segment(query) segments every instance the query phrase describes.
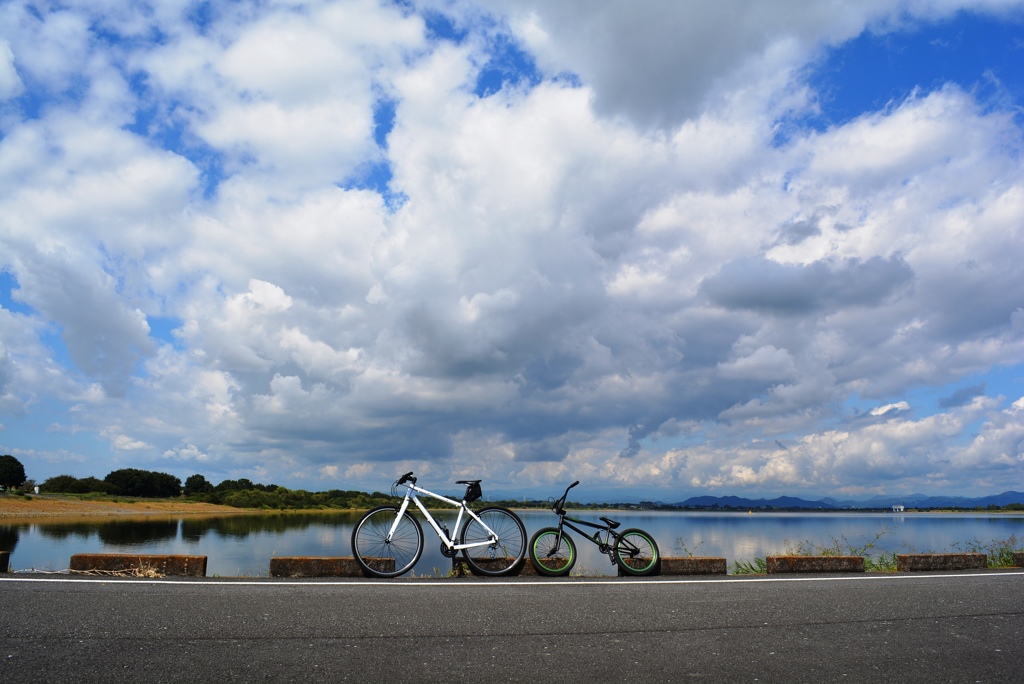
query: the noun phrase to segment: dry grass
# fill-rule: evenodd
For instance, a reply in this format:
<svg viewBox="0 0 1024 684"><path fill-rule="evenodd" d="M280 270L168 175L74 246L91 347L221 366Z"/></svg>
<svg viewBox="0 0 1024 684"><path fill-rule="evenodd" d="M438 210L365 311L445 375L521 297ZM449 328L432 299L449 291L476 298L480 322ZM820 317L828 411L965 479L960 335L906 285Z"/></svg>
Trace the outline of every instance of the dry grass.
<svg viewBox="0 0 1024 684"><path fill-rule="evenodd" d="M149 567L139 567L120 570L100 570L96 569L90 570L69 570L70 574L94 576L129 577L157 579L166 577L167 576L155 568Z"/></svg>
<svg viewBox="0 0 1024 684"><path fill-rule="evenodd" d="M36 495L24 496L0 495L0 519L23 518L58 518L104 516L137 516L141 515L235 513L243 512L236 508L214 504L171 500L100 500L92 499L86 500L58 495Z"/></svg>

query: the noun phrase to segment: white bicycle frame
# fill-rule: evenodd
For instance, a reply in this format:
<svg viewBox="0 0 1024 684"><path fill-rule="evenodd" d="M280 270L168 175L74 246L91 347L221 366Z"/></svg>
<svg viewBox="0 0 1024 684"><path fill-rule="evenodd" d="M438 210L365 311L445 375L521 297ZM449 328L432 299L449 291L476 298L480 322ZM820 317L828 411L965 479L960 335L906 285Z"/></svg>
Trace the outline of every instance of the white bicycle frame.
<svg viewBox="0 0 1024 684"><path fill-rule="evenodd" d="M460 502L434 493L410 483L402 483L408 488L395 520L387 536L386 542L390 543L400 521L407 510L410 500L414 503L448 549L455 551L483 546L492 546L500 541L498 536L483 520L467 507L465 501ZM443 531L416 494L423 494L458 508L458 514L453 530L457 534L463 519L463 513L467 514L484 528L490 536L490 540L474 543L458 544Z"/></svg>

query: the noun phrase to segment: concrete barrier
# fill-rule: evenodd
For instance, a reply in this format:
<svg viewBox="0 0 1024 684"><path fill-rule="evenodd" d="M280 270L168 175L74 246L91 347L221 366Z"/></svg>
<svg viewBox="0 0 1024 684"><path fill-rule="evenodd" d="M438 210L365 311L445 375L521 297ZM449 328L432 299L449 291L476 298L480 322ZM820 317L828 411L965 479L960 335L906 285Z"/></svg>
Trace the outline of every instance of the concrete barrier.
<svg viewBox="0 0 1024 684"><path fill-rule="evenodd" d="M74 554L70 561L70 570L74 572L98 572L132 574L140 576L185 576L206 577L207 556L177 555L100 554Z"/></svg>
<svg viewBox="0 0 1024 684"><path fill-rule="evenodd" d="M273 577L358 577L369 576L356 561L354 557L273 557L270 562L269 574ZM366 558L367 563L381 572L393 572L395 567L395 559L383 558Z"/></svg>
<svg viewBox="0 0 1024 684"><path fill-rule="evenodd" d="M767 572L771 574L796 573L824 573L865 572L864 558L860 556L813 556L787 555L785 556L768 556L766 560Z"/></svg>
<svg viewBox="0 0 1024 684"><path fill-rule="evenodd" d="M10 565L10 551L0 551L0 573L7 573L9 569Z"/></svg>
<svg viewBox="0 0 1024 684"><path fill-rule="evenodd" d="M540 574L533 563L532 559L527 556L524 560L519 574L522 576L540 576ZM559 560L563 561L560 567L564 567L565 560L561 559L552 562L552 564L556 564Z"/></svg>
<svg viewBox="0 0 1024 684"><path fill-rule="evenodd" d="M663 557L660 561L660 575L698 575L727 574L727 560L723 557Z"/></svg>
<svg viewBox="0 0 1024 684"><path fill-rule="evenodd" d="M1013 552L1013 560L1014 566L1019 567L1024 567L1024 552Z"/></svg>
<svg viewBox="0 0 1024 684"><path fill-rule="evenodd" d="M269 573L271 577L361 577L365 575L362 569L353 557L275 557L270 560ZM385 571L391 571L394 567L394 559L388 559L389 566ZM378 565L383 569L386 564L384 559L375 559L382 562Z"/></svg>
<svg viewBox="0 0 1024 684"><path fill-rule="evenodd" d="M638 567L640 568L648 566L650 563L650 557L645 558L635 558L627 559L626 562L634 567ZM619 577L628 576L636 576L625 573L616 563L617 573ZM660 561L649 575L655 576L660 574Z"/></svg>
<svg viewBox="0 0 1024 684"><path fill-rule="evenodd" d="M952 553L948 554L897 554L897 571L902 572L963 570L987 568L987 555L983 553Z"/></svg>
<svg viewBox="0 0 1024 684"><path fill-rule="evenodd" d="M486 558L477 558L473 560L477 565L489 571L498 571L508 566L508 561L504 559L497 560L493 560ZM532 565L528 557L524 557L516 570L504 576L517 576L523 574L525 566ZM461 565L465 566L464 570L466 574L471 574L470 570L463 560Z"/></svg>

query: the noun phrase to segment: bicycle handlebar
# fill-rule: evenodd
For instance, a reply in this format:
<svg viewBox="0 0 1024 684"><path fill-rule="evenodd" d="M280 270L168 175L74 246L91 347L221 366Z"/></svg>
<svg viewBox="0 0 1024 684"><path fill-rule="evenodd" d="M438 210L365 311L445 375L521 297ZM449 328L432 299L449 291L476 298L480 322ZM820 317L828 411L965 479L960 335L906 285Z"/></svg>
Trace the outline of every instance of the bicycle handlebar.
<svg viewBox="0 0 1024 684"><path fill-rule="evenodd" d="M580 480L576 480L566 488L565 492L561 498L557 501L554 507L555 512L560 515L565 512L564 509L564 505L568 495L569 490L576 486L580 484Z"/></svg>
<svg viewBox="0 0 1024 684"><path fill-rule="evenodd" d="M412 482L412 484L416 484L417 478L413 477L413 471L410 471L401 476L395 483L397 485L401 485L407 482Z"/></svg>

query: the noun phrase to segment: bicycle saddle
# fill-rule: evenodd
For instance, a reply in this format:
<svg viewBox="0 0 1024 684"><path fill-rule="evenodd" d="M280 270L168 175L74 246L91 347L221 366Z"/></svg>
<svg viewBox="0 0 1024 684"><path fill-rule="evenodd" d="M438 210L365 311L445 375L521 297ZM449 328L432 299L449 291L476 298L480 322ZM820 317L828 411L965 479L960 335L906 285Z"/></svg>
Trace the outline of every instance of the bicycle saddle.
<svg viewBox="0 0 1024 684"><path fill-rule="evenodd" d="M610 529L616 529L620 524L620 522L612 520L606 517L600 517L600 520L604 522L608 525Z"/></svg>
<svg viewBox="0 0 1024 684"><path fill-rule="evenodd" d="M457 483L455 484L460 484L469 485L478 484L482 481L480 480L460 480L455 482Z"/></svg>

